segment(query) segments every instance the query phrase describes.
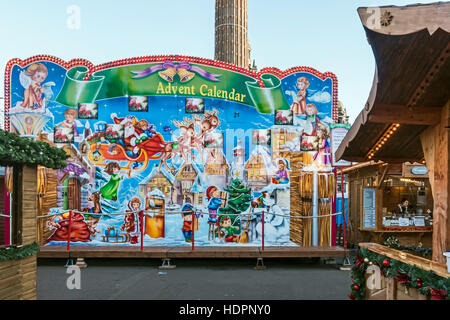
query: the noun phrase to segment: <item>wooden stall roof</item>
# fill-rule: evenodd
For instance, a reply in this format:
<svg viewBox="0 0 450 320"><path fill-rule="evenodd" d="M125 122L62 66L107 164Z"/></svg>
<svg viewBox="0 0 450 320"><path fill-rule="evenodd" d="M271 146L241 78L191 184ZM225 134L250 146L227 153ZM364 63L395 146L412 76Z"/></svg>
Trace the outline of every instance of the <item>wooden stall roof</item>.
<svg viewBox="0 0 450 320"><path fill-rule="evenodd" d="M358 12L375 57L376 67L373 85L366 104L336 152L336 158L359 162L368 161L367 154L393 122L402 124L371 160L382 160L388 162L420 161L423 157L419 134L429 126L439 122L441 109L450 98L450 58L450 2L440 3L399 7L393 6L374 8L359 8ZM378 14L380 23L376 20Z"/></svg>

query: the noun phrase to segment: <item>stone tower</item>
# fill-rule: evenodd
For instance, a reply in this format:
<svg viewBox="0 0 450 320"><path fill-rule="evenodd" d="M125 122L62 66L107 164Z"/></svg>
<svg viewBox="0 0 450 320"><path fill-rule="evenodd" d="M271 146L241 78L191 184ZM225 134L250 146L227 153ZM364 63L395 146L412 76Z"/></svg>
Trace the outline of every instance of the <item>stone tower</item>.
<svg viewBox="0 0 450 320"><path fill-rule="evenodd" d="M233 64L247 69L251 68L250 53L250 47L248 39L248 11L247 0L216 0L215 11L215 60L217 60Z"/></svg>

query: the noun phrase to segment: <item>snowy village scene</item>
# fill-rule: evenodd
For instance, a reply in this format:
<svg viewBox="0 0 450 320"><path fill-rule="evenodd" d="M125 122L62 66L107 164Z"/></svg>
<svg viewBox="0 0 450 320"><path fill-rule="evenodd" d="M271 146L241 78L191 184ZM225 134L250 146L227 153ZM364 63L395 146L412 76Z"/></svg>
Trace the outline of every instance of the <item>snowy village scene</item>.
<svg viewBox="0 0 450 320"><path fill-rule="evenodd" d="M306 183L293 183L294 179L316 170L323 174L319 182L319 209L322 214L330 214L333 191L327 190L326 181L331 174L330 134L337 102L335 95L337 84L335 75L304 67L292 68L285 72L270 67L257 73L211 60L183 57L146 57L94 66L82 58L68 62L51 57L38 56L27 60L10 62L9 85L10 93L9 130L21 135L45 142L65 150L70 156L63 170L38 167L39 240L49 246L66 245L69 238L72 246L139 246L142 242L144 246L190 246L193 240L196 246L259 246L263 233L266 246L302 246L308 244L308 222L294 219L297 214L310 215L308 210L295 211L290 209L296 204L307 208L308 194ZM319 225L322 245L331 246L332 218ZM325 182L322 192L320 182Z"/></svg>

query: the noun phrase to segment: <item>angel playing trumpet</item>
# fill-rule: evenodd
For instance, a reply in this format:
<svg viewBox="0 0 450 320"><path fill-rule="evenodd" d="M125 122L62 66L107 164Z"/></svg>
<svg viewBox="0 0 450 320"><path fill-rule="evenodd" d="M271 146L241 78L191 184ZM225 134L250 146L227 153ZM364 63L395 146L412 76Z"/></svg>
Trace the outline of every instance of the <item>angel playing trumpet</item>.
<svg viewBox="0 0 450 320"><path fill-rule="evenodd" d="M40 110L46 107L46 106L50 101L53 97L53 93L51 87L56 84L53 82L47 82L41 85L42 82L47 78L48 74L47 68L44 64L40 63L33 63L25 71L21 71L19 75L19 79L21 84L25 89L24 96L24 101L16 103L16 107L34 110Z"/></svg>

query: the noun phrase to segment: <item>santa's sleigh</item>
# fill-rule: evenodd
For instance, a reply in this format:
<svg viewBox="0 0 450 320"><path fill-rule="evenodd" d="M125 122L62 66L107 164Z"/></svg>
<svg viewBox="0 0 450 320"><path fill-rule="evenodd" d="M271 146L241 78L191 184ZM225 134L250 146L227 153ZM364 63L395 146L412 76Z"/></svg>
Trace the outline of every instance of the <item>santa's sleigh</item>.
<svg viewBox="0 0 450 320"><path fill-rule="evenodd" d="M103 142L94 143L90 147L89 160L98 166L106 166L106 161L118 161L121 169L126 170L130 176L131 171L142 171L146 169L149 160L159 159L164 155L166 143L161 135L158 133L136 145L139 149L137 156L129 156L123 146L117 143ZM120 166L120 162L127 162L127 166Z"/></svg>

